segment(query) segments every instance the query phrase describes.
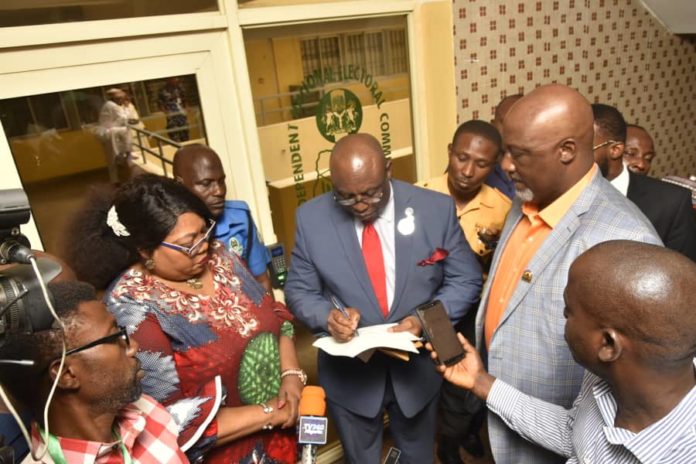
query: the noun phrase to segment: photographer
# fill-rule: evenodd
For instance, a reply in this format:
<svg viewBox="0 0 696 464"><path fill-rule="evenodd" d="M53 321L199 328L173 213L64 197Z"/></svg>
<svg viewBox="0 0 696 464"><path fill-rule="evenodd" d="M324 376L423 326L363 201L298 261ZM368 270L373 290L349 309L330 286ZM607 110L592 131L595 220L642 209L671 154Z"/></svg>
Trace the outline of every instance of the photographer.
<svg viewBox="0 0 696 464"><path fill-rule="evenodd" d="M21 435L21 431L15 420L10 413L3 401L0 398L0 434L4 439L4 446L11 446L14 450L15 459L19 460L28 453L28 447L25 440ZM37 250L31 250L37 258L45 258L58 264L61 268L60 273L52 279L53 282L64 281L73 281L77 280L73 271L61 260L55 256L45 252ZM18 408L24 423L28 426L32 415L23 406ZM11 264L0 265L0 274L18 265L13 263ZM2 459L0 456L0 463L2 463Z"/></svg>
<svg viewBox="0 0 696 464"><path fill-rule="evenodd" d="M43 442L48 443L48 452L38 460L29 455L24 462L61 463L80 463L85 462L182 463L189 462L177 444L177 428L169 413L158 403L141 392L140 381L143 374L136 356L137 344L130 341L125 328L118 327L89 284L78 282L58 282L47 286L54 297L55 310L65 327L65 331L54 328L29 334L15 333L8 335L0 349L0 358L4 360L32 360L33 366L11 366L0 369L0 383L20 402L30 409L35 419L32 424L32 449L43 449ZM51 386L57 377L57 386L48 414L48 435L44 436L43 412ZM62 372L60 366L63 336L67 352Z"/></svg>

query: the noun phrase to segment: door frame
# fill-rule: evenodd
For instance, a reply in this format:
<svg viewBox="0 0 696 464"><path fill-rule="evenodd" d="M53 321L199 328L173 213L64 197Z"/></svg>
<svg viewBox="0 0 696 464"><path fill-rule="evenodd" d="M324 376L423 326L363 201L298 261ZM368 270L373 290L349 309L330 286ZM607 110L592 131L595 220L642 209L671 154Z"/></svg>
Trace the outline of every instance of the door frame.
<svg viewBox="0 0 696 464"><path fill-rule="evenodd" d="M279 6L255 6L253 1L240 8L235 0L219 0L219 11L214 12L4 28L0 28L0 99L183 74L196 74L209 144L219 153L228 176L229 195L249 202L264 241L271 244L275 240L263 169L243 39L243 29L393 15L407 15L414 150L418 180L441 173L446 163L446 147L456 126L456 93L452 31L453 19L451 0L359 0L315 2L299 0L294 4L278 0ZM0 188L19 188L21 184L4 130L0 140ZM41 243L32 220L23 230L38 248Z"/></svg>

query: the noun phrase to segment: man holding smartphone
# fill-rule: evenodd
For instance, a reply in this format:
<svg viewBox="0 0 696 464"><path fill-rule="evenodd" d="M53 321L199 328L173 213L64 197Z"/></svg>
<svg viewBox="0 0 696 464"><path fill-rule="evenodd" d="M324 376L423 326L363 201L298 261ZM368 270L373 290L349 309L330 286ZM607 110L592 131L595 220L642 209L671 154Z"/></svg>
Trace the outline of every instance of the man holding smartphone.
<svg viewBox="0 0 696 464"><path fill-rule="evenodd" d="M632 241L618 240L600 243L579 256L571 266L564 294L565 338L574 359L587 370L578 395L568 408L526 394L487 372L476 350L460 336L468 355L455 366L437 368L449 381L471 391L486 402L489 410L523 438L553 452L569 463L696 463L696 379L694 368L696 321L694 287L696 283L696 264L673 250Z"/></svg>

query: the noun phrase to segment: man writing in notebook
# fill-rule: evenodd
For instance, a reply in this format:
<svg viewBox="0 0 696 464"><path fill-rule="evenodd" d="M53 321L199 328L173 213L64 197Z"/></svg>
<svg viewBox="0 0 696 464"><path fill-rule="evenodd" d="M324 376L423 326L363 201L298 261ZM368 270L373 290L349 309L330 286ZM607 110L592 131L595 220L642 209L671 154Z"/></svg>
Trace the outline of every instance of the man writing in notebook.
<svg viewBox="0 0 696 464"><path fill-rule="evenodd" d="M414 313L416 306L437 299L442 301L452 321L460 320L477 300L481 282L480 268L456 220L454 203L450 197L391 179L391 161L386 159L378 141L369 134L357 134L344 137L334 147L329 163L334 190L302 205L297 212L297 231L288 280L285 288L286 300L292 312L315 332L327 332L340 341L352 339L356 328L393 322L398 324L394 330L409 331L420 336L421 327ZM432 464L438 391L442 382L425 353L413 356L407 363L376 352L367 363L352 358L332 356L319 352L319 381L326 391L328 408L340 435L347 463L378 463L382 444L383 412L387 410L396 447L401 450L400 463ZM348 318L334 308L330 300L332 296L347 307Z"/></svg>

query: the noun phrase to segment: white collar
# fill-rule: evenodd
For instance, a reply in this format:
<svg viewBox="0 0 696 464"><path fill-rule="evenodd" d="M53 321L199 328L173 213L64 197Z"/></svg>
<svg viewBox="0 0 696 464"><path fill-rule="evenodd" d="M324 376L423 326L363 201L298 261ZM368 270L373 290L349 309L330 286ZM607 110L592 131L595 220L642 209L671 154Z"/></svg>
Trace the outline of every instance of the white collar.
<svg viewBox="0 0 696 464"><path fill-rule="evenodd" d="M627 196L627 193L630 179L629 174L627 167L623 164L621 173L616 177L612 180L610 182L615 188L625 196Z"/></svg>

